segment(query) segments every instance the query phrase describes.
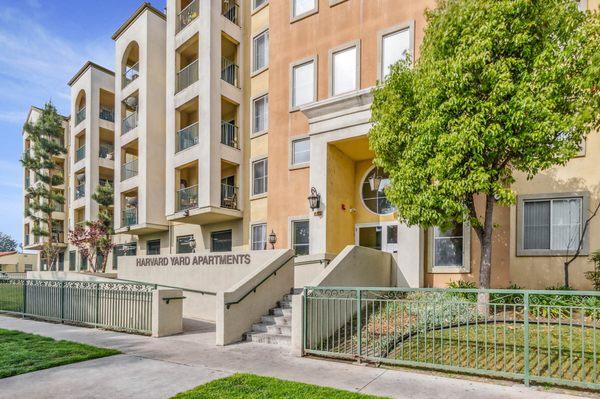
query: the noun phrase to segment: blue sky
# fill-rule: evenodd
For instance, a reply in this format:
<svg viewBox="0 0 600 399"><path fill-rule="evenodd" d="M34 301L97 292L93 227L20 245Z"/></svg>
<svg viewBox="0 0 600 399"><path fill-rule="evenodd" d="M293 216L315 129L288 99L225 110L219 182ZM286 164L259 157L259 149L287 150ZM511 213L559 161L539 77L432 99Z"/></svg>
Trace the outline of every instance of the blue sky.
<svg viewBox="0 0 600 399"><path fill-rule="evenodd" d="M114 32L142 2L129 0L78 1L56 0L0 0L0 230L12 236L20 242L22 238L22 172L19 162L22 149L21 130L30 105L42 106L47 100L52 100L62 114L68 113L69 95L67 82L88 59L114 70L114 44L111 37ZM163 10L166 0L152 1L154 7Z"/></svg>

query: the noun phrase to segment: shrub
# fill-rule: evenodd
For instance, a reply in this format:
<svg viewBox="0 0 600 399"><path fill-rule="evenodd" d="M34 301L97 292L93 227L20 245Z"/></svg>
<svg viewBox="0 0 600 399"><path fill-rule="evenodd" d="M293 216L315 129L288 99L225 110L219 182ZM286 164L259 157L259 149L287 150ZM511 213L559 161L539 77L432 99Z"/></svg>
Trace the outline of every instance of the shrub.
<svg viewBox="0 0 600 399"><path fill-rule="evenodd" d="M600 290L600 251L596 251L590 256L590 260L594 265L594 270L590 271L584 273L586 278L591 282L595 290Z"/></svg>

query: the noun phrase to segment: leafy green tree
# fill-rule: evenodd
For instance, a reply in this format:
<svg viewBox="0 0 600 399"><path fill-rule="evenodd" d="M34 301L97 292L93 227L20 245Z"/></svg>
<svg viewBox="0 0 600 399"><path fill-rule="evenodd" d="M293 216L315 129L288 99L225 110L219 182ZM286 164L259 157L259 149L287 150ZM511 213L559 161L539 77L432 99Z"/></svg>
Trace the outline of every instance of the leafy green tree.
<svg viewBox="0 0 600 399"><path fill-rule="evenodd" d="M64 177L62 171L57 162L57 157L67 152L64 143L64 131L62 125L63 117L59 115L53 104L49 101L44 107L38 120L34 123L26 123L23 129L27 132L31 145L31 149L23 154L21 162L25 169L33 172L35 177L34 182L26 191L29 198L28 204L25 210L25 215L31 218L33 224L32 233L36 236L43 238L41 256L51 270L54 266L59 253L58 238L52 232L52 227L57 225L57 221L53 220L52 214L57 204L65 204L64 194L52 188L64 183Z"/></svg>
<svg viewBox="0 0 600 399"><path fill-rule="evenodd" d="M370 144L376 155L375 162L390 174L392 184L387 190L388 197L397 207L401 219L410 225L447 226L452 223L470 222L481 244L479 287L490 288L494 207L514 204L517 196L511 187L515 171L522 172L529 178L552 166L563 165L579 152L581 142L590 131L599 127L600 92L597 87L600 81L600 21L598 12L580 12L573 0L438 0L437 8L427 12L427 25L419 59L412 66L406 61L398 63L384 82L375 89L372 116L374 124L369 136Z"/></svg>
<svg viewBox="0 0 600 399"><path fill-rule="evenodd" d="M0 252L7 252L16 251L18 244L12 237L7 234L3 233L0 232Z"/></svg>
<svg viewBox="0 0 600 399"><path fill-rule="evenodd" d="M99 207L98 218L102 226L103 234L102 238L98 241L97 250L100 255L102 272L105 272L108 258L113 248L112 239L112 235L114 234L113 223L113 213L110 207L113 205L114 199L114 192L113 187L108 181L103 185L99 185L96 190L96 192L92 195L92 199L98 203Z"/></svg>

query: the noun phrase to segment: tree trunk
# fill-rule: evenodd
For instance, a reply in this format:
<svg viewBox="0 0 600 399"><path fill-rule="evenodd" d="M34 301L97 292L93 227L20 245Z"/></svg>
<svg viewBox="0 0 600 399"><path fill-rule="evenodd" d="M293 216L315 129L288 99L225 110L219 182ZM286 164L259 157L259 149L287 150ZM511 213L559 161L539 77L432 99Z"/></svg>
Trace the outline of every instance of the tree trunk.
<svg viewBox="0 0 600 399"><path fill-rule="evenodd" d="M570 283L569 280L569 268L570 262L564 262L564 287L566 287L568 288Z"/></svg>
<svg viewBox="0 0 600 399"><path fill-rule="evenodd" d="M480 246L479 289L489 289L491 285L492 248L493 226L493 212L495 201L494 195L486 195L486 199L484 223L479 232ZM489 315L489 292L478 292L478 310L481 315L485 317Z"/></svg>

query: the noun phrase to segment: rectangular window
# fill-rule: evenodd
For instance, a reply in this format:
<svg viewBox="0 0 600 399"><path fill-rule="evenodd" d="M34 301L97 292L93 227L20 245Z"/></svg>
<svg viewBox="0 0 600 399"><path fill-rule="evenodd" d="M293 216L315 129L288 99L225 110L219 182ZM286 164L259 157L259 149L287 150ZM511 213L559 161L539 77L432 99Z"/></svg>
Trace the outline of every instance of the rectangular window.
<svg viewBox="0 0 600 399"><path fill-rule="evenodd" d="M230 252L232 249L232 230L227 230L225 231L215 232L211 233L211 252Z"/></svg>
<svg viewBox="0 0 600 399"><path fill-rule="evenodd" d="M179 254L193 253L195 249L195 243L194 236L192 235L187 235L185 236L181 236L177 237L176 242L176 252Z"/></svg>
<svg viewBox="0 0 600 399"><path fill-rule="evenodd" d="M268 30L254 37L253 42L253 58L252 71L256 72L268 66L269 58L269 34Z"/></svg>
<svg viewBox="0 0 600 399"><path fill-rule="evenodd" d="M76 269L76 251L70 251L69 254L69 271L75 271Z"/></svg>
<svg viewBox="0 0 600 399"><path fill-rule="evenodd" d="M268 189L268 160L265 158L252 163L252 195L258 195L266 193Z"/></svg>
<svg viewBox="0 0 600 399"><path fill-rule="evenodd" d="M155 240L151 240L147 241L146 248L147 255L160 255L161 242L159 238Z"/></svg>
<svg viewBox="0 0 600 399"><path fill-rule="evenodd" d="M134 242L115 246L113 250L113 270L118 270L118 258L122 256L136 256L137 252L137 243Z"/></svg>
<svg viewBox="0 0 600 399"><path fill-rule="evenodd" d="M297 17L307 13L316 9L317 5L317 0L292 0L292 17Z"/></svg>
<svg viewBox="0 0 600 399"><path fill-rule="evenodd" d="M535 200L527 200L523 202L523 250L574 251L578 248L581 235L582 205L582 198L561 198L559 199Z"/></svg>
<svg viewBox="0 0 600 399"><path fill-rule="evenodd" d="M58 255L58 271L64 271L64 259L65 255L64 252L60 252Z"/></svg>
<svg viewBox="0 0 600 399"><path fill-rule="evenodd" d="M269 1L267 0L253 0L253 10L258 8L262 6L262 5L267 3Z"/></svg>
<svg viewBox="0 0 600 399"><path fill-rule="evenodd" d="M80 254L80 271L87 271L88 267L87 257L82 254Z"/></svg>
<svg viewBox="0 0 600 399"><path fill-rule="evenodd" d="M358 89L358 51L356 45L333 53L331 58L332 62L332 83L331 94L335 96Z"/></svg>
<svg viewBox="0 0 600 399"><path fill-rule="evenodd" d="M463 267L464 255L463 248L464 250L464 230L462 224L456 224L448 230L443 230L438 227L433 227L433 249L432 253L433 257L433 267Z"/></svg>
<svg viewBox="0 0 600 399"><path fill-rule="evenodd" d="M252 226L251 231L251 250L267 250L267 224L257 224Z"/></svg>
<svg viewBox="0 0 600 399"><path fill-rule="evenodd" d="M253 110L252 133L255 134L266 131L268 128L268 94L257 99L253 100Z"/></svg>
<svg viewBox="0 0 600 399"><path fill-rule="evenodd" d="M309 255L309 220L297 220L292 222L292 248L296 255Z"/></svg>
<svg viewBox="0 0 600 399"><path fill-rule="evenodd" d="M383 81L388 76L391 71L391 67L397 62L406 58L407 54L410 54L411 40L410 36L411 32L410 28L406 28L401 30L387 34L382 37L381 50L381 66L382 70L380 72Z"/></svg>
<svg viewBox="0 0 600 399"><path fill-rule="evenodd" d="M298 107L315 101L315 61L311 60L303 64L297 65L293 67L292 76L292 107Z"/></svg>
<svg viewBox="0 0 600 399"><path fill-rule="evenodd" d="M292 166L294 166L309 163L310 159L310 142L309 138L303 138L292 141Z"/></svg>

